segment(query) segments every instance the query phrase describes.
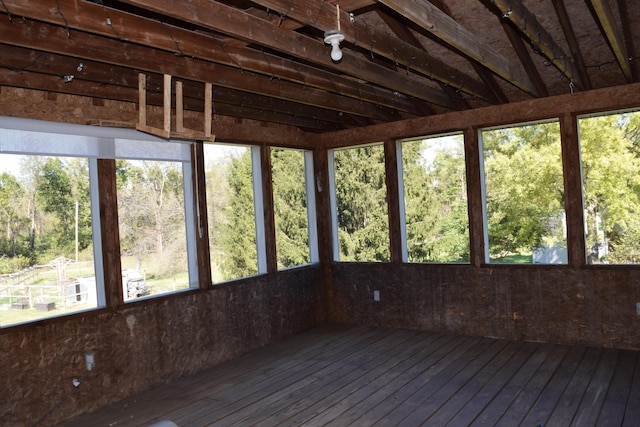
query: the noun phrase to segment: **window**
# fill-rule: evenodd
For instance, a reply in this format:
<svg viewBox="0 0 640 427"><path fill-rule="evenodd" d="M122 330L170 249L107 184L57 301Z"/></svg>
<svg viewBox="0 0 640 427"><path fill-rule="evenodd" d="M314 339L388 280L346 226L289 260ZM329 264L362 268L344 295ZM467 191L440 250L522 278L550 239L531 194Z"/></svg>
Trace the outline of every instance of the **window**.
<svg viewBox="0 0 640 427"><path fill-rule="evenodd" d="M556 264L567 263L566 231L560 133L558 121L523 125L482 131L481 135L484 175L484 187L488 261L498 263L535 263Z"/></svg>
<svg viewBox="0 0 640 427"><path fill-rule="evenodd" d="M587 258L587 264L640 264L640 112L623 113L580 118L579 127L583 189Z"/></svg>
<svg viewBox="0 0 640 427"><path fill-rule="evenodd" d="M93 309L104 305L100 244L99 215L97 211L97 174L95 157L99 148L96 139L72 134L60 134L60 128L77 131L78 127L11 118L0 118L0 257L0 327Z"/></svg>
<svg viewBox="0 0 640 427"><path fill-rule="evenodd" d="M272 175L277 256L278 269L287 268L317 262L317 251L314 198L312 153L300 150L273 148L271 154Z"/></svg>
<svg viewBox="0 0 640 427"><path fill-rule="evenodd" d="M210 249L211 257L212 279L214 283L240 278L266 272L266 265L262 198L262 185L260 167L260 149L255 147L214 144L204 144L204 150Z"/></svg>
<svg viewBox="0 0 640 427"><path fill-rule="evenodd" d="M122 276L124 301L143 297L164 294L190 288L189 265L189 252L187 244L187 230L185 194L185 176L190 180L190 173L184 173L182 161L129 160L117 159L116 164Z"/></svg>
<svg viewBox="0 0 640 427"><path fill-rule="evenodd" d="M333 171L332 194L331 192L334 228L334 255L337 261L377 261L384 262L390 260L389 228L386 195L385 160L383 145L372 145L363 147L335 150L330 157L330 166Z"/></svg>
<svg viewBox="0 0 640 427"><path fill-rule="evenodd" d="M464 135L443 136L406 140L399 143L402 173L400 174L404 203L401 202L401 216L404 220L403 244L405 252L403 259L410 262L469 262L470 252L464 144Z"/></svg>

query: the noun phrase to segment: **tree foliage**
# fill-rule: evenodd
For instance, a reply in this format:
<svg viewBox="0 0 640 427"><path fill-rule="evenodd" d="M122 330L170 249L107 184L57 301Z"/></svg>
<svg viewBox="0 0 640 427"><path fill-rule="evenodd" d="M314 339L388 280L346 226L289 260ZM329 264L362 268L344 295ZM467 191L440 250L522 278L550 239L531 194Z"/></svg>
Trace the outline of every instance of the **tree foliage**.
<svg viewBox="0 0 640 427"><path fill-rule="evenodd" d="M155 268L157 275L168 276L186 271L186 235L184 209L184 195L182 185L182 171L180 162L144 161L140 162L120 162L118 169L118 208L120 231L120 242L123 255L133 255L136 260L136 266L139 270L144 258L152 253L156 259Z"/></svg>
<svg viewBox="0 0 640 427"><path fill-rule="evenodd" d="M403 142L402 147L403 176L408 257L410 262L463 262L469 260L468 216L464 149L462 136L455 137L434 138Z"/></svg>
<svg viewBox="0 0 640 427"><path fill-rule="evenodd" d="M276 228L276 244L278 268L285 268L310 263L309 251L307 203L305 175L304 152L298 150L282 149L273 149L271 157L275 224Z"/></svg>
<svg viewBox="0 0 640 427"><path fill-rule="evenodd" d="M214 257L213 268L214 280L226 280L258 274L257 254L252 164L252 156L251 149L246 148L234 154L224 156L209 166L207 174L207 189L215 188L208 192L208 205L210 209L208 219L211 235L210 239L211 251Z"/></svg>
<svg viewBox="0 0 640 427"><path fill-rule="evenodd" d="M588 118L580 120L581 151L584 193L584 206L586 218L587 238L586 243L590 262L636 263L640 262L640 159L638 150L640 122L640 113L633 114L611 115Z"/></svg>
<svg viewBox="0 0 640 427"><path fill-rule="evenodd" d="M389 261L390 257L389 240L389 231L387 210L384 149L382 145L369 146L334 151L334 167L340 261Z"/></svg>
<svg viewBox="0 0 640 427"><path fill-rule="evenodd" d="M561 225L565 219L564 204L564 188L562 170L560 135L558 122L497 129L483 132L482 136L484 155L487 221L490 254L492 258L499 258L519 252L529 253L546 245L566 245L566 239Z"/></svg>

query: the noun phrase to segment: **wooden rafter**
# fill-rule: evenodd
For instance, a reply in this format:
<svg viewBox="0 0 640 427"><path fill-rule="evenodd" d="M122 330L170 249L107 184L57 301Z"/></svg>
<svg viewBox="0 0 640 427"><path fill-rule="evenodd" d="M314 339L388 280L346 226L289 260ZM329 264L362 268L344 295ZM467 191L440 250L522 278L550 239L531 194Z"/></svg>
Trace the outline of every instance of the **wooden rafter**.
<svg viewBox="0 0 640 427"><path fill-rule="evenodd" d="M481 63L507 81L530 94L536 96L535 88L524 71L512 63L488 45L479 40L478 37L462 26L431 3L427 2L406 2L399 0L380 0L381 3L396 11L449 45L457 49L469 57Z"/></svg>
<svg viewBox="0 0 640 427"><path fill-rule="evenodd" d="M535 15L526 8L521 0L490 0L500 11L503 17L511 21L519 30L523 34L527 37L534 48L543 55L571 82L580 88L584 88L583 84L572 60L554 40L538 20Z"/></svg>
<svg viewBox="0 0 640 427"><path fill-rule="evenodd" d="M404 25L388 14L378 9L377 12L380 17L396 36L404 42L417 48L424 49L421 43L413 33ZM456 104L456 107L460 110L469 109L470 107L467 101L455 93L456 89L444 83L438 82L442 90L449 94Z"/></svg>
<svg viewBox="0 0 640 427"><path fill-rule="evenodd" d="M509 39L514 50L518 56L524 68L536 89L536 92L541 96L548 96L549 94L544 82L536 68L530 54L525 45L523 40L512 26L504 20L499 20L505 33Z"/></svg>
<svg viewBox="0 0 640 427"><path fill-rule="evenodd" d="M116 39L121 39L174 53L210 61L247 71L252 71L274 78L294 82L318 89L341 94L364 102L377 103L383 106L407 112L415 112L415 103L402 92L392 96L393 91L384 87L373 88L356 80L327 72L298 62L284 59L275 55L227 43L219 37L190 31L167 24L111 9L107 12L97 4L83 1L65 0L58 0L68 27ZM58 14L52 14L44 0L4 0L5 4L14 14L46 22L60 24L62 17ZM106 12L112 25L104 25Z"/></svg>
<svg viewBox="0 0 640 427"><path fill-rule="evenodd" d="M351 75L390 89L419 98L450 109L455 108L450 98L442 92L380 65L375 64L349 52L344 52L344 60L339 64L334 63L327 53L324 43L301 34L285 30L240 10L220 3L206 0L192 0L187 8L177 8L172 0L122 0L122 2L140 7L232 36L261 45L333 70L342 73ZM221 17L214 20L207 18L211 16Z"/></svg>
<svg viewBox="0 0 640 427"><path fill-rule="evenodd" d="M314 0L253 0L258 4L286 15L295 20L325 31L337 28L337 11L340 15L341 29L345 36L345 40L371 52L386 58L403 67L408 67L416 72L479 98L490 102L490 95L482 83L457 70L453 69L441 60L431 56L421 47L417 47L370 24L363 17L355 17L352 21L348 12L342 9L338 12L335 6Z"/></svg>
<svg viewBox="0 0 640 427"><path fill-rule="evenodd" d="M595 11L601 26L618 63L624 75L628 82L633 82L633 74L627 49L625 45L623 36L618 25L615 22L611 8L606 1L600 0L589 0Z"/></svg>
<svg viewBox="0 0 640 427"><path fill-rule="evenodd" d="M585 90L590 90L592 87L591 83L578 42L565 5L561 0L552 2L569 48L576 68L576 72L579 76L581 82Z"/></svg>

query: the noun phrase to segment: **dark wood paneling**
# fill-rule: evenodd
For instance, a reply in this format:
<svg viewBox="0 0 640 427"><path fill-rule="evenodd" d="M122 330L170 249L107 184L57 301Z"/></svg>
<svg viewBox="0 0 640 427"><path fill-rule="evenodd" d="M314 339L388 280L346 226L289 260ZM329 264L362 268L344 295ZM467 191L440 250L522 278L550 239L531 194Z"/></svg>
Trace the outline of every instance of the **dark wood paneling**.
<svg viewBox="0 0 640 427"><path fill-rule="evenodd" d="M610 347L640 350L640 317L636 313L636 301L640 301L640 267L608 266L574 268L567 266L549 266L487 265L483 266L431 264L335 264L332 268L332 298L329 302L329 321L439 331L458 334ZM381 300L374 303L372 296L374 290L380 290Z"/></svg>
<svg viewBox="0 0 640 427"><path fill-rule="evenodd" d="M120 310L76 315L65 321L43 322L36 327L18 329L0 335L0 354L2 361L1 410L1 424L15 426L31 425L48 411L54 409L39 426L58 425L61 421L149 389L176 378L195 373L258 348L317 326L325 320L317 315L318 298L320 287L318 266L285 271L275 276L260 276L224 285L218 285L208 292L186 293L128 304ZM84 354L87 350L95 353L95 369L87 374L84 363ZM80 386L73 389L72 378L80 378ZM70 399L63 400L71 392Z"/></svg>

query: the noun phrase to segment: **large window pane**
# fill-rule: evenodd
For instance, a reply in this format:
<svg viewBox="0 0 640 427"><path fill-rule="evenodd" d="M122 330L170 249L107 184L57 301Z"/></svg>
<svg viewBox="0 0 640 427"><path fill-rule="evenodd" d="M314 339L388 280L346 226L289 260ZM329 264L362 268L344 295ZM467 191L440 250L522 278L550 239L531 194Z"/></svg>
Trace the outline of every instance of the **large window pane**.
<svg viewBox="0 0 640 427"><path fill-rule="evenodd" d="M333 154L335 221L338 234L337 238L339 261L389 261L390 257L388 217L386 197L386 189L384 147L379 145L337 150Z"/></svg>
<svg viewBox="0 0 640 427"><path fill-rule="evenodd" d="M0 326L24 322L98 307L93 248L92 209L91 211L89 161L85 158L57 157L30 155L0 154L0 262Z"/></svg>
<svg viewBox="0 0 640 427"><path fill-rule="evenodd" d="M118 209L120 232L121 260L123 277L123 292L125 300L168 293L189 288L189 274L186 237L185 208L182 162L162 161L140 161L120 159L116 161L118 183Z"/></svg>
<svg viewBox="0 0 640 427"><path fill-rule="evenodd" d="M587 258L589 264L611 263L616 264L636 264L640 262L640 112L583 118L579 120L579 128L582 165Z"/></svg>
<svg viewBox="0 0 640 427"><path fill-rule="evenodd" d="M254 151L251 147L214 144L204 144L208 213L209 235L213 282L220 282L257 274L259 270L256 219L256 211L254 191Z"/></svg>
<svg viewBox="0 0 640 427"><path fill-rule="evenodd" d="M305 162L305 152L300 150L273 148L271 152L272 180L276 234L277 262L280 269L311 263L308 202Z"/></svg>
<svg viewBox="0 0 640 427"><path fill-rule="evenodd" d="M482 131L481 135L483 148L486 221L488 236L488 254L491 262L523 263L567 263L566 231L560 133L558 122L534 124Z"/></svg>
<svg viewBox="0 0 640 427"><path fill-rule="evenodd" d="M469 235L464 145L463 135L446 136L409 140L401 142L402 168L402 179L404 190L404 210L407 256L409 262L469 262Z"/></svg>

